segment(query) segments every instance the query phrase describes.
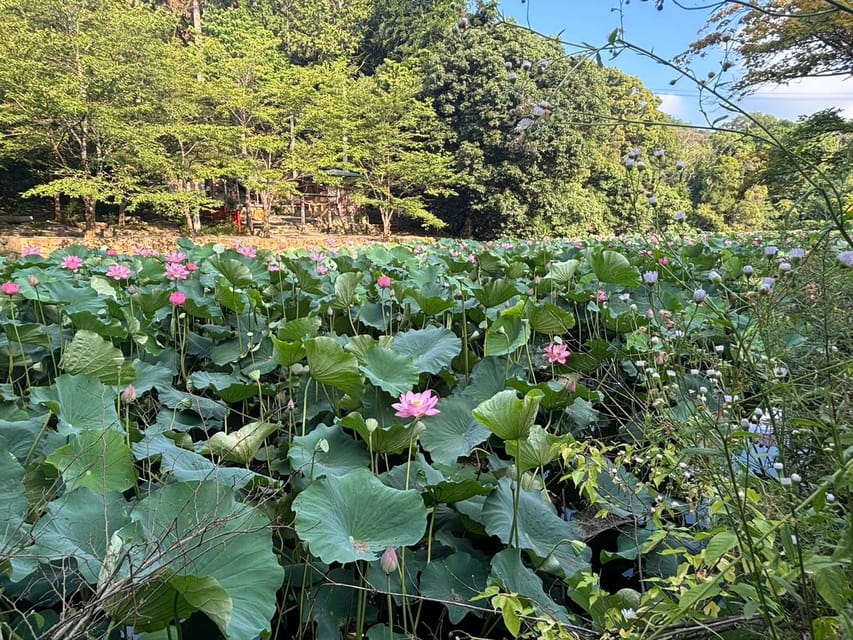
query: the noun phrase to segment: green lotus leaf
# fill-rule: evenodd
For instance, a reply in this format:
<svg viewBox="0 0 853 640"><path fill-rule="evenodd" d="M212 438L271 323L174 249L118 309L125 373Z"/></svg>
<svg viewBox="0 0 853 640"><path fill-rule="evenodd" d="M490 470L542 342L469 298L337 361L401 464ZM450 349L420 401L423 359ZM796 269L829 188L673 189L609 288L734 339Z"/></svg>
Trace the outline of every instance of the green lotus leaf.
<svg viewBox="0 0 853 640"><path fill-rule="evenodd" d="M569 330L575 326L575 318L570 312L565 310L550 302L541 304L536 304L531 301L528 301L525 308L525 314L529 321L532 330L542 334L551 335L559 335L566 334Z"/></svg>
<svg viewBox="0 0 853 640"><path fill-rule="evenodd" d="M477 421L503 440L516 440L526 438L536 418L540 401L543 395L541 391L534 389L527 393L523 399L519 399L514 390L505 390L496 394L491 398L479 404L473 411L473 416Z"/></svg>
<svg viewBox="0 0 853 640"><path fill-rule="evenodd" d="M470 399L457 396L452 396L441 401L441 413L430 419L428 428L420 437L421 444L430 455L434 461L444 464L454 464L459 457L469 455L474 448L488 438L490 434L489 430L473 419L471 413L474 403Z"/></svg>
<svg viewBox="0 0 853 640"><path fill-rule="evenodd" d="M391 347L394 351L411 356L418 371L434 374L438 374L445 368L449 369L452 361L461 351L462 342L453 332L444 328L431 326L418 330L410 330L399 334L395 337Z"/></svg>
<svg viewBox="0 0 853 640"><path fill-rule="evenodd" d="M639 479L622 466L611 466L598 474L596 485L596 492L599 497L601 507L606 509L610 513L619 516L644 517L652 510L654 503L654 498L645 487L641 487Z"/></svg>
<svg viewBox="0 0 853 640"><path fill-rule="evenodd" d="M317 382L337 388L354 397L360 397L363 392L363 381L356 357L346 351L333 338L322 336L304 341L311 377Z"/></svg>
<svg viewBox="0 0 853 640"><path fill-rule="evenodd" d="M474 295L481 304L487 308L495 307L508 301L521 293L520 292L514 280L496 279L486 283L480 288L474 290Z"/></svg>
<svg viewBox="0 0 853 640"><path fill-rule="evenodd" d="M106 555L107 547L112 534L129 523L130 506L121 493L97 491L82 487L66 493L48 504L45 512L32 529L32 536L35 541L33 551L41 561L56 561L73 558L83 579L93 585L97 583L102 561Z"/></svg>
<svg viewBox="0 0 853 640"><path fill-rule="evenodd" d="M572 436L558 436L548 433L546 429L534 424L525 439L509 440L505 442L506 451L514 458L519 472L523 472L545 466L551 462L559 455L560 449L563 445L573 440Z"/></svg>
<svg viewBox="0 0 853 640"><path fill-rule="evenodd" d="M307 435L294 438L288 451L288 458L293 469L299 471L309 478L314 479L326 476L343 476L356 469L362 469L370 465L370 458L365 444L355 440L345 433L340 426L319 425Z"/></svg>
<svg viewBox="0 0 853 640"><path fill-rule="evenodd" d="M98 492L126 490L136 485L136 474L131 451L126 445L124 436L116 431L108 429L92 429L81 432L68 444L57 449L46 458L47 462L58 469L68 490L72 491L79 487L86 487Z"/></svg>
<svg viewBox="0 0 853 640"><path fill-rule="evenodd" d="M416 367L411 356L402 354L380 346L373 346L366 351L364 364L358 367L373 384L395 397L411 390L418 382L420 372Z"/></svg>
<svg viewBox="0 0 853 640"><path fill-rule="evenodd" d="M361 278L360 274L353 272L348 272L344 273L340 273L335 280L334 287L335 294L330 306L334 309L340 311L347 310L356 303L356 295Z"/></svg>
<svg viewBox="0 0 853 640"><path fill-rule="evenodd" d="M184 482L164 486L140 501L130 514L133 523L118 531L111 542L101 573L101 587L114 580L131 580L135 586L132 611L137 619L158 621L160 626L150 625L147 631L165 627L174 618L174 608L202 611L213 620L228 640L252 640L260 634L271 632L270 621L276 610L276 593L283 583L283 572L272 549L272 534L269 521L259 510L237 501L234 492L214 482ZM172 599L172 611L164 616L160 610L161 594L165 591L181 595ZM112 604L113 615L126 609L128 602ZM150 602L141 597L146 586L153 590Z"/></svg>
<svg viewBox="0 0 853 640"><path fill-rule="evenodd" d="M48 349L52 347L53 341L50 334L45 326L41 324L23 323L16 321L4 321L0 323L9 341L23 344L40 346Z"/></svg>
<svg viewBox="0 0 853 640"><path fill-rule="evenodd" d="M161 474L170 474L175 481L184 482L213 480L222 485L239 489L261 476L245 468L229 467L214 464L211 460L190 450L178 447L175 442L162 433L151 434L150 429L143 440L131 446L136 460L155 458L159 459L159 469Z"/></svg>
<svg viewBox="0 0 853 640"><path fill-rule="evenodd" d="M486 334L485 356L499 356L512 353L529 342L531 332L530 325L526 318L505 313L488 327Z"/></svg>
<svg viewBox="0 0 853 640"><path fill-rule="evenodd" d="M609 250L604 250L599 252L588 250L587 257L596 276L601 282L619 285L628 288L635 288L639 286L642 278L638 269L630 263L628 259L620 253Z"/></svg>
<svg viewBox="0 0 853 640"><path fill-rule="evenodd" d="M59 418L58 431L63 436L76 434L89 429L118 428L119 426L115 403L116 393L94 377L83 375L61 375L55 379L54 384L49 387L38 387L31 390L31 402L48 407Z"/></svg>
<svg viewBox="0 0 853 640"><path fill-rule="evenodd" d="M59 280L40 284L38 290L38 299L44 304L58 304L64 306L66 313L71 314L82 312L90 312L96 315L106 309L106 300L100 297L95 290L88 286L77 287L67 280Z"/></svg>
<svg viewBox="0 0 853 640"><path fill-rule="evenodd" d="M568 612L564 607L555 603L545 591L540 577L522 561L520 549L505 549L496 554L492 559L489 583L499 583L505 592L516 593L530 600L539 612L552 619L565 623L569 623Z"/></svg>
<svg viewBox="0 0 853 640"><path fill-rule="evenodd" d="M427 510L417 490L401 491L386 486L367 469L357 469L342 477L327 477L308 486L293 502L296 531L301 540L307 543L312 554L327 563L346 563L358 560L376 561L388 546L398 548L417 544L423 536L426 528Z"/></svg>
<svg viewBox="0 0 853 640"><path fill-rule="evenodd" d="M580 264L580 260L572 259L564 262L555 262L551 264L548 272L547 277L559 284L568 284L573 278Z"/></svg>
<svg viewBox="0 0 853 640"><path fill-rule="evenodd" d="M311 316L307 317L302 317L287 321L279 328L277 337L281 340L286 341L300 341L304 338L313 337L317 335L321 322L320 318L316 316Z"/></svg>
<svg viewBox="0 0 853 640"><path fill-rule="evenodd" d="M482 603L476 604L471 600L485 590L489 569L488 564L480 558L471 556L466 553L455 553L441 560L430 563L423 570L420 583L421 593L424 597L443 603L448 612L448 617L453 624L458 624L469 612L480 617L485 613L494 613L492 608L482 608ZM462 604L469 606L458 606Z"/></svg>
<svg viewBox="0 0 853 640"><path fill-rule="evenodd" d="M305 358L306 352L301 340L295 341L288 341L280 340L274 336L270 336L274 347L274 359L280 365L288 367L300 362Z"/></svg>
<svg viewBox="0 0 853 640"><path fill-rule="evenodd" d="M25 520L28 508L28 501L25 493L24 480L24 469L8 451L0 451L0 559L0 575L12 573L13 579L23 578L35 568L32 562L23 562L21 557L16 559L17 551L27 545L30 526ZM4 566L6 558L11 560L11 567Z"/></svg>
<svg viewBox="0 0 853 640"><path fill-rule="evenodd" d="M513 528L514 521L517 529L517 546L531 552L539 563L538 568L565 578L590 568L591 551L581 540L583 534L569 522L564 521L557 515L553 506L542 497L541 493L519 489L520 493L517 515L514 520L514 499L512 481L506 477L501 479L493 493L486 498L481 515L482 523L490 535L495 535L506 544L510 544L511 537L515 543Z"/></svg>
<svg viewBox="0 0 853 640"><path fill-rule="evenodd" d="M576 397L573 402L566 410L566 414L576 427L576 431L586 429L591 425L596 424L599 418L599 412L594 408L590 402L580 397Z"/></svg>
<svg viewBox="0 0 853 640"><path fill-rule="evenodd" d="M256 421L245 425L237 431L230 433L218 432L212 435L202 450L202 454L211 453L230 461L245 465L251 461L262 445L267 437L280 428L279 424L262 421Z"/></svg>
<svg viewBox="0 0 853 640"><path fill-rule="evenodd" d="M206 262L219 272L231 286L238 288L249 287L253 282L253 277L249 267L236 259L219 256L213 256Z"/></svg>
<svg viewBox="0 0 853 640"><path fill-rule="evenodd" d="M429 317L436 317L454 307L454 300L448 299L447 292L442 286L434 282L430 282L419 288L407 290L404 297L410 297L416 302L422 312Z"/></svg>
<svg viewBox="0 0 853 640"><path fill-rule="evenodd" d="M219 280L215 283L214 294L214 299L222 306L238 314L242 314L246 312L249 305L246 293L240 289L236 289L231 285Z"/></svg>
<svg viewBox="0 0 853 640"><path fill-rule="evenodd" d="M481 496L490 494L494 486L484 484L477 480L473 479L465 479L467 480L455 481L445 480L426 488L426 493L425 497L429 505L444 504L451 504L462 501L477 495Z"/></svg>
<svg viewBox="0 0 853 640"><path fill-rule="evenodd" d="M0 420L0 448L13 454L19 461L23 461L29 456L35 455L39 458L47 455L65 443L66 439L53 430L45 429L45 422L51 419L49 413L19 420Z"/></svg>
<svg viewBox="0 0 853 640"><path fill-rule="evenodd" d="M419 435L427 429L421 421L417 421L404 425L397 424L386 427L376 427L372 433L361 413L353 412L337 422L342 426L356 431L367 444L369 449L375 452L397 454L407 450L417 441Z"/></svg>
<svg viewBox="0 0 853 640"><path fill-rule="evenodd" d="M197 395L184 392L170 386L166 387L157 386L159 400L166 406L173 409L188 410L197 414L211 426L221 425L224 420L227 409L224 405L212 399Z"/></svg>
<svg viewBox="0 0 853 640"><path fill-rule="evenodd" d="M565 385L553 379L533 385L526 380L522 380L514 378L506 381L506 386L511 388L523 394L527 393L534 389L540 391L543 395L540 403L543 408L549 410L564 409L569 406L572 396Z"/></svg>
<svg viewBox="0 0 853 640"><path fill-rule="evenodd" d="M112 385L120 385L133 382L135 378L135 372L131 364L126 362L121 350L115 347L111 343L92 331L80 330L75 335L71 342L66 346L59 364L60 368L68 374L73 375L87 375L95 377L105 384Z"/></svg>

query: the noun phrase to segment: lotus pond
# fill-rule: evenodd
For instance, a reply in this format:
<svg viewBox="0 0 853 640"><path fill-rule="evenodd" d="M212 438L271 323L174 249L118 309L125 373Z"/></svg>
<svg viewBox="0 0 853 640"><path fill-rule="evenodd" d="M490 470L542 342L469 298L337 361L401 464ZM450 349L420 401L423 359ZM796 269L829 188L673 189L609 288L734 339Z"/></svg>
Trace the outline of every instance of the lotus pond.
<svg viewBox="0 0 853 640"><path fill-rule="evenodd" d="M829 243L807 252L808 240L670 236L631 241L439 242L435 244L318 249L274 255L247 245L201 247L182 240L169 256L141 249L131 256L72 247L42 258L34 249L0 264L0 635L9 638L305 638L690 637L751 637L751 629L808 629L827 638L844 626L849 607L851 453L849 387L853 287L846 253Z"/></svg>

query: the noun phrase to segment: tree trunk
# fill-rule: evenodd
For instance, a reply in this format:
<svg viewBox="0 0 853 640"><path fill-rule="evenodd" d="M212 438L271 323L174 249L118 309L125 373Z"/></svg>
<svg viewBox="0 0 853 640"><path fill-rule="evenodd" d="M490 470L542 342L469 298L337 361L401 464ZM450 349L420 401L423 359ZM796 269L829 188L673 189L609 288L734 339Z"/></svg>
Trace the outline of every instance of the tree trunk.
<svg viewBox="0 0 853 640"><path fill-rule="evenodd" d="M89 196L80 196L84 207L85 231L90 232L94 231L96 219L95 214L96 200Z"/></svg>
<svg viewBox="0 0 853 640"><path fill-rule="evenodd" d="M196 34L199 35L201 34L202 26L202 16L201 9L200 0L192 0L192 13L193 27Z"/></svg>
<svg viewBox="0 0 853 640"><path fill-rule="evenodd" d="M185 220L188 231L192 234L194 234L194 222L192 213L190 205L185 205Z"/></svg>
<svg viewBox="0 0 853 640"><path fill-rule="evenodd" d="M123 228L126 224L126 214L127 206L126 202L123 200L119 202L118 209L118 226Z"/></svg>
<svg viewBox="0 0 853 640"><path fill-rule="evenodd" d="M63 213L61 205L61 195L56 193L53 197L54 207L54 216L55 222L60 223L63 221Z"/></svg>
<svg viewBox="0 0 853 640"><path fill-rule="evenodd" d="M271 235L271 222L273 195L268 191L262 193L261 197L264 215L263 226L263 237L269 238Z"/></svg>
<svg viewBox="0 0 853 640"><path fill-rule="evenodd" d="M381 216L383 227L383 236L386 240L390 238L391 232L391 223L393 214L393 210L384 209L380 209Z"/></svg>

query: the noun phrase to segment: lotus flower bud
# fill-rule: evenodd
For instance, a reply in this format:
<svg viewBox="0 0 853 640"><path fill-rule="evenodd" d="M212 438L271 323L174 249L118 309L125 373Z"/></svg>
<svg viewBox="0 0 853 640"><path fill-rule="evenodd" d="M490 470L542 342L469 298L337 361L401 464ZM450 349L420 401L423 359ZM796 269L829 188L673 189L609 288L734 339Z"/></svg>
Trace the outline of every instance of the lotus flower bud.
<svg viewBox="0 0 853 640"><path fill-rule="evenodd" d="M389 575L397 571L399 566L397 555L393 547L388 546L382 555L380 561L381 566L386 575Z"/></svg>
<svg viewBox="0 0 853 640"><path fill-rule="evenodd" d="M135 401L137 397L137 393L135 387L130 383L121 394L121 398L124 403L131 403Z"/></svg>

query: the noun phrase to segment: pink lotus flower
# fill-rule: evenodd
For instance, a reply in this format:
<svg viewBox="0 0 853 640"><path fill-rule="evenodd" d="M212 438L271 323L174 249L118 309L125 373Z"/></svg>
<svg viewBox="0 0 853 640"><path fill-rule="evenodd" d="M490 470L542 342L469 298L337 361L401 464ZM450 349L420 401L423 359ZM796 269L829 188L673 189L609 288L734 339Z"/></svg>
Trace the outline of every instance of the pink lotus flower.
<svg viewBox="0 0 853 640"><path fill-rule="evenodd" d="M186 302L187 298L186 294L179 291L175 291L170 294L169 301L173 306L182 306Z"/></svg>
<svg viewBox="0 0 853 640"><path fill-rule="evenodd" d="M413 418L417 419L427 416L433 416L441 413L435 407L440 397L433 395L433 390L427 390L420 393L415 393L411 391L405 393L401 395L398 403L393 403L392 407L396 409L395 416L403 418Z"/></svg>
<svg viewBox="0 0 853 640"><path fill-rule="evenodd" d="M257 251L255 247L250 245L243 245L235 248L236 252L243 256L247 258L255 258L257 254Z"/></svg>
<svg viewBox="0 0 853 640"><path fill-rule="evenodd" d="M110 257L114 257L118 256L118 252L117 250L113 248L109 248L107 251L107 255Z"/></svg>
<svg viewBox="0 0 853 640"><path fill-rule="evenodd" d="M83 262L82 258L78 256L73 255L69 255L64 257L61 263L61 267L74 271L78 270L82 266Z"/></svg>
<svg viewBox="0 0 853 640"><path fill-rule="evenodd" d="M23 257L41 257L41 251L39 247L33 246L28 246L23 249L22 254Z"/></svg>
<svg viewBox="0 0 853 640"><path fill-rule="evenodd" d="M316 270L318 275L324 275L328 272L328 268L327 267L323 265L319 265Z"/></svg>
<svg viewBox="0 0 853 640"><path fill-rule="evenodd" d="M378 277L377 283L380 288L388 288L391 286L392 282L391 278L384 274Z"/></svg>
<svg viewBox="0 0 853 640"><path fill-rule="evenodd" d="M18 295L20 291L19 285L13 282L4 282L0 288L3 294L10 296Z"/></svg>
<svg viewBox="0 0 853 640"><path fill-rule="evenodd" d="M279 265L275 264L269 264L268 267L268 271L272 273L281 271L281 267Z"/></svg>
<svg viewBox="0 0 853 640"><path fill-rule="evenodd" d="M35 287L39 285L41 283L40 282L36 276L32 275L30 275L28 279L29 282L31 286Z"/></svg>
<svg viewBox="0 0 853 640"><path fill-rule="evenodd" d="M187 255L182 252L173 252L166 255L163 259L168 263L179 263L183 262L187 259Z"/></svg>
<svg viewBox="0 0 853 640"><path fill-rule="evenodd" d="M545 347L544 352L547 361L552 364L557 363L565 365L567 360L571 353L565 344L555 343L551 343Z"/></svg>
<svg viewBox="0 0 853 640"><path fill-rule="evenodd" d="M192 262L188 262L186 265L187 270L191 273L196 271L199 268L196 264Z"/></svg>
<svg viewBox="0 0 853 640"><path fill-rule="evenodd" d="M114 264L109 267L106 273L106 276L117 281L129 279L132 275L132 271L126 265L118 264Z"/></svg>
<svg viewBox="0 0 853 640"><path fill-rule="evenodd" d="M173 281L178 280L186 280L190 275L190 271L182 264L174 262L168 264L165 270L165 274L168 279Z"/></svg>
<svg viewBox="0 0 853 640"><path fill-rule="evenodd" d="M607 293L603 290L598 290L596 294L596 298L597 302L606 302L608 299Z"/></svg>
<svg viewBox="0 0 853 640"><path fill-rule="evenodd" d="M669 261L667 257L663 257L659 259L658 263L662 266L667 266L669 263Z"/></svg>
<svg viewBox="0 0 853 640"><path fill-rule="evenodd" d="M154 257L158 255L158 252L154 249L138 247L134 249L134 254L138 256L145 257Z"/></svg>

